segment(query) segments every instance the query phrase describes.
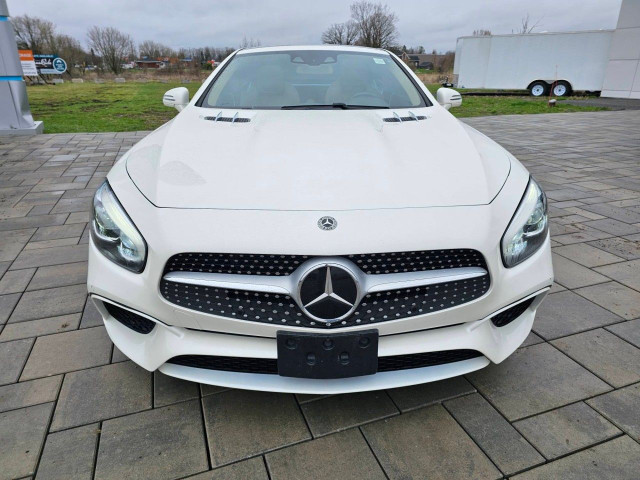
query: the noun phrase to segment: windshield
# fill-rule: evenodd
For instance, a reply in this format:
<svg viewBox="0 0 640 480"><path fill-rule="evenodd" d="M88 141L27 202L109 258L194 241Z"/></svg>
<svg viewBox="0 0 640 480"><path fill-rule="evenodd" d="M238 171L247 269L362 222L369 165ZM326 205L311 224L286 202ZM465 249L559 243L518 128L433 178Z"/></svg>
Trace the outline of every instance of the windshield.
<svg viewBox="0 0 640 480"><path fill-rule="evenodd" d="M217 108L260 109L369 108L413 108L426 106L425 100L409 77L389 55L378 53L331 50L298 50L239 54L232 58L198 104L203 107Z"/></svg>

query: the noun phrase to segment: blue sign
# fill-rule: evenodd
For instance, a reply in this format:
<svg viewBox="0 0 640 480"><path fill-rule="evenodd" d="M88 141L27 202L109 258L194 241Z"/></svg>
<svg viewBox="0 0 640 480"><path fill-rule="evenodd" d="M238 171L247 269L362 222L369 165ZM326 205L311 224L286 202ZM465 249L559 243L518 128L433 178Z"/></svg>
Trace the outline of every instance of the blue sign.
<svg viewBox="0 0 640 480"><path fill-rule="evenodd" d="M67 65L65 61L61 58L58 57L53 60L52 65L55 70L60 74L64 73L67 69Z"/></svg>
<svg viewBox="0 0 640 480"><path fill-rule="evenodd" d="M52 54L35 54L34 57L35 64L39 74L63 74L67 69L67 65L65 61L61 58L56 55Z"/></svg>

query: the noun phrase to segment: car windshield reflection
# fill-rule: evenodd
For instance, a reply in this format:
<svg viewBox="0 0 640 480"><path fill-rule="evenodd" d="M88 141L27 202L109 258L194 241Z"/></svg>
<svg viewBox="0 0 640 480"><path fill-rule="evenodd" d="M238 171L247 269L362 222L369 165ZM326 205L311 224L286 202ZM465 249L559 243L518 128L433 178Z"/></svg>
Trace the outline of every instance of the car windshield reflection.
<svg viewBox="0 0 640 480"><path fill-rule="evenodd" d="M428 106L427 101L407 74L390 55L383 53L330 50L301 50L289 51L240 53L231 59L199 103L201 107L217 108L264 109L336 109L393 108L415 108Z"/></svg>

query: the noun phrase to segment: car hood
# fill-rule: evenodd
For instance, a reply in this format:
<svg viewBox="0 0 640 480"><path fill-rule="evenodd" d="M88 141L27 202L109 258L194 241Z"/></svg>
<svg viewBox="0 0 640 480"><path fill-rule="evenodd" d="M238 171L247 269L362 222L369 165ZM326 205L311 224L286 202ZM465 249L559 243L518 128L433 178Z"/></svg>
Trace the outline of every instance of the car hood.
<svg viewBox="0 0 640 480"><path fill-rule="evenodd" d="M504 149L473 129L460 122L441 107L429 107L412 111L372 110L222 110L221 117L233 118L237 114L236 121L212 121L219 111L189 106L174 119L145 138L127 153L125 160L129 176L146 198L158 207L189 208L339 211L344 210L473 205L489 204L500 190L510 172L510 156ZM427 117L418 121L384 121L396 115L402 117L417 115ZM250 121L237 121L238 116Z"/></svg>

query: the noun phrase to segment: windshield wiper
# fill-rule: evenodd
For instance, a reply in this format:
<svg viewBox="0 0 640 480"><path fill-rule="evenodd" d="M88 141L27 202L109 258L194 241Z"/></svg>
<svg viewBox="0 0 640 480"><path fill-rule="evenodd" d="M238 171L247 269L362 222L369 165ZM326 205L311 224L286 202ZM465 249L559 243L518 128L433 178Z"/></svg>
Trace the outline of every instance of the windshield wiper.
<svg viewBox="0 0 640 480"><path fill-rule="evenodd" d="M345 110L352 109L386 109L390 108L386 106L368 105L355 105L335 102L331 104L307 104L293 105L283 106L280 108L285 110L306 109L341 109Z"/></svg>

